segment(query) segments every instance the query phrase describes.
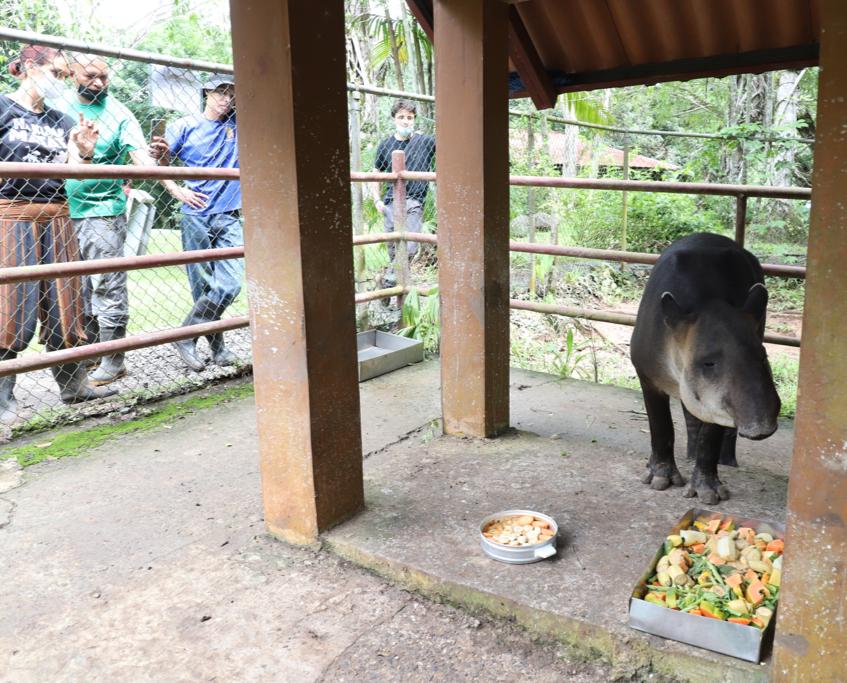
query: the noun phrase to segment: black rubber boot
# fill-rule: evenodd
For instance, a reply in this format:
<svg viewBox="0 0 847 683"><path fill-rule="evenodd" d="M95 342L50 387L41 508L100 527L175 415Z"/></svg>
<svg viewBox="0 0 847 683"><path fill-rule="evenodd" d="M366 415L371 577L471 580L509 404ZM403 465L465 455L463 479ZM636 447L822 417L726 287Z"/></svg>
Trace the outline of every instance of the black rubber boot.
<svg viewBox="0 0 847 683"><path fill-rule="evenodd" d="M84 328L86 336L86 343L93 344L100 341L100 326L97 318L88 314L84 314ZM82 364L90 371L97 367L102 362L100 358L82 360Z"/></svg>
<svg viewBox="0 0 847 683"><path fill-rule="evenodd" d="M197 324L214 321L218 306L207 297L203 296L195 302L194 306L184 321L183 326ZM188 368L196 372L202 372L205 368L205 363L196 355L196 338L174 342L173 346L180 357Z"/></svg>
<svg viewBox="0 0 847 683"><path fill-rule="evenodd" d="M99 367L89 375L92 385L96 386L100 386L108 384L126 375L127 371L124 359L125 353L117 353L112 355L102 357ZM113 327L100 327L100 341L105 342L126 337L126 325Z"/></svg>
<svg viewBox="0 0 847 683"><path fill-rule="evenodd" d="M18 414L18 403L14 395L14 388L16 381L16 375L8 375L0 378L0 423L11 425L17 420ZM9 360L13 359L18 355L13 351L4 349L0 349L0 360Z"/></svg>
<svg viewBox="0 0 847 683"><path fill-rule="evenodd" d="M209 343L212 356L212 361L219 366L231 366L237 363L237 356L226 347L223 332L211 335L207 335L207 339Z"/></svg>
<svg viewBox="0 0 847 683"><path fill-rule="evenodd" d="M76 403L111 396L117 393L114 389L92 386L85 369L80 363L70 363L55 367L49 368L60 390L60 398L65 403Z"/></svg>

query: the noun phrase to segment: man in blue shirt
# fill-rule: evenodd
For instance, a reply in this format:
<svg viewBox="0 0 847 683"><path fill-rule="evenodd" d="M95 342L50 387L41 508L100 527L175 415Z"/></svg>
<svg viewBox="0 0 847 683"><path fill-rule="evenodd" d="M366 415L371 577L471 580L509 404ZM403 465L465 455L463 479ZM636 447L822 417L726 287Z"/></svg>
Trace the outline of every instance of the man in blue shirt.
<svg viewBox="0 0 847 683"><path fill-rule="evenodd" d="M202 86L204 106L202 114L186 116L169 125L164 138L154 137L149 153L166 165L172 155L191 167L238 168L237 133L235 111L235 86L233 78L215 76ZM204 198L204 204L199 207L183 204L181 224L183 249L190 250L243 246L240 184L236 181L206 180L191 180L186 182L187 187ZM196 324L218 320L240 292L244 268L242 258L186 265L194 306L182 325ZM192 370L199 372L206 366L197 354L196 339L177 341L174 345L183 362ZM222 332L208 336L213 362L218 365L232 365L238 359L226 348Z"/></svg>

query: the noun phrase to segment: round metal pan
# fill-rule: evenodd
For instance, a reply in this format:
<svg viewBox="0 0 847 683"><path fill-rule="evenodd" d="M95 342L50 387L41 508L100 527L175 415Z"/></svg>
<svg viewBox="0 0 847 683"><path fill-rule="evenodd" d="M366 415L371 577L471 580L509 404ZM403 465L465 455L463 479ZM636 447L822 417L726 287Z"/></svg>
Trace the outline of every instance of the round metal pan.
<svg viewBox="0 0 847 683"><path fill-rule="evenodd" d="M483 551L491 558L502 562L513 564L523 564L537 562L549 558L557 553L556 542L558 531L558 526L554 519L547 515L531 510L516 509L499 512L488 516L482 520L479 526L480 543ZM494 542L483 536L483 530L490 522L504 518L522 515L530 515L548 522L554 534L551 538L537 544L518 547L504 545Z"/></svg>

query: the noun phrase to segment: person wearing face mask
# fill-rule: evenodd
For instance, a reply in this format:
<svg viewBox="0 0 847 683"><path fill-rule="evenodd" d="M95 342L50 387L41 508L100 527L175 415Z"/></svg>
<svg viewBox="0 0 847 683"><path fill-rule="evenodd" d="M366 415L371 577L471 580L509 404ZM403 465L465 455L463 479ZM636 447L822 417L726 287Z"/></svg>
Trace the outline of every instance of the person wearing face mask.
<svg viewBox="0 0 847 683"><path fill-rule="evenodd" d="M165 164L174 156L187 166L217 168L235 168L239 166L238 155L234 79L229 76L214 76L203 84L201 91L202 113L184 117L167 126L165 138L154 137L150 149L151 154ZM192 250L243 246L240 185L238 181L198 180L188 182L188 186L208 199L202 207L183 205L181 227L183 249ZM189 325L220 320L225 310L239 294L244 273L243 258L186 265L194 305L182 325ZM226 348L223 333L207 335L212 362L220 366L232 365L237 362L236 356ZM197 354L196 338L175 343L174 347L184 364L193 371L201 372L206 364Z"/></svg>
<svg viewBox="0 0 847 683"><path fill-rule="evenodd" d="M39 46L26 46L19 57L8 65L9 72L21 82L11 95L0 95L0 161L61 164L68 163L90 163L99 132L96 124L80 116L76 126L73 118L45 104L46 98L60 94L64 87L61 80L69 75L67 61L56 49ZM0 267L9 267L79 261L79 248L69 216L63 184L60 179L11 178L0 180ZM84 343L82 281L78 276L38 281L0 285L0 360L10 360L26 349L40 324L39 340L49 350L63 349ZM83 366L76 362L51 368L64 402L73 403L113 395L114 390L92 386ZM0 376L0 422L10 424L17 418L18 406L14 395L15 375Z"/></svg>
<svg viewBox="0 0 847 683"><path fill-rule="evenodd" d="M435 151L435 140L433 136L415 132L416 106L414 102L407 100L396 100L391 109L391 114L395 128L394 134L381 141L377 149L375 160L375 170L379 172L390 172L392 168L392 151L401 150L405 152L406 170L413 171L432 171L434 167ZM423 207L428 191L429 183L425 181L411 181L406 183L406 232L421 232ZM383 196L380 196L380 187L378 183L371 183L371 194L376 207L383 215L385 232L394 232L393 186L389 183ZM408 256L410 261L417 252L418 244L414 242L408 242ZM392 286L397 283L394 275L390 272L383 280L383 286ZM388 246L390 257L394 260L394 243L390 242Z"/></svg>
<svg viewBox="0 0 847 683"><path fill-rule="evenodd" d="M130 110L109 93L110 75L109 65L101 58L91 55L77 54L71 65L72 79L77 91L66 91L64 97L57 97L51 102L73 117L81 116L98 124L99 134L91 163L117 165L131 164L153 166L157 162L148 154L147 144L138 121ZM66 180L66 187L71 216L83 258L87 260L122 257L127 233L126 205L127 196L123 189L124 181L119 179ZM115 272L85 277L86 330L90 342L115 340L125 337L129 318L129 307L126 272ZM103 357L91 374L91 382L96 386L108 384L127 374L124 353ZM199 207L203 205L203 196L168 180L160 182L172 196L188 205Z"/></svg>

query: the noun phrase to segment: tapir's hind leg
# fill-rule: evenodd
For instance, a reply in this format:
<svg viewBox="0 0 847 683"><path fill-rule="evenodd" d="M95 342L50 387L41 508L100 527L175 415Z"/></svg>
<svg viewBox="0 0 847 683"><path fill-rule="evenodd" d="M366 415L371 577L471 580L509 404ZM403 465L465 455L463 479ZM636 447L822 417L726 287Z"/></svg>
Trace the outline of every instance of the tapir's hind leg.
<svg viewBox="0 0 847 683"><path fill-rule="evenodd" d="M674 458L674 428L670 410L668 395L654 388L643 378L639 376L649 423L651 440L651 456L645 473L641 478L642 483L649 484L656 490L664 490L672 484L676 486L682 486L686 483L676 466Z"/></svg>
<svg viewBox="0 0 847 683"><path fill-rule="evenodd" d="M727 428L717 425L703 422L689 412L683 404L683 410L686 422L688 439L687 448L689 458L695 459L695 467L688 485L684 493L685 498L697 496L703 504L713 505L730 497L729 490L722 483L718 477L717 467L725 436Z"/></svg>

